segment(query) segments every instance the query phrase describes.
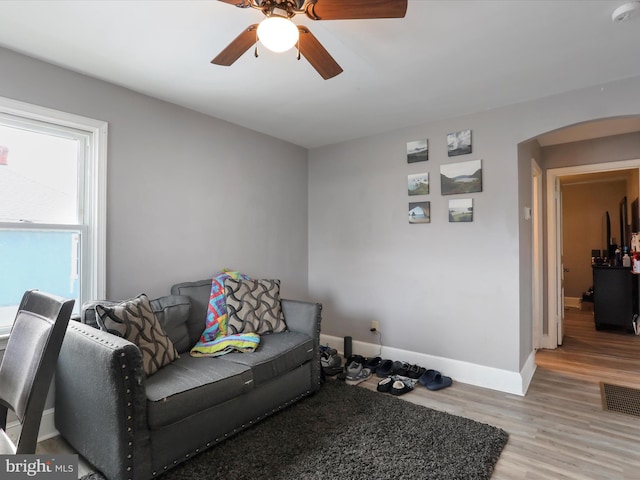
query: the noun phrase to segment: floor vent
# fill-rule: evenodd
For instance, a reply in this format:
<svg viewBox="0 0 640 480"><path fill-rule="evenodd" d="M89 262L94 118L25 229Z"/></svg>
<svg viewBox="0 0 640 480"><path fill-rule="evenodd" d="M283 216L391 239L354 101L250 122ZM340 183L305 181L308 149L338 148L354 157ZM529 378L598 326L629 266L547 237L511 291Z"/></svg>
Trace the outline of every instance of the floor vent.
<svg viewBox="0 0 640 480"><path fill-rule="evenodd" d="M602 405L604 410L640 417L640 390L633 388L609 384L601 382L600 385L602 400Z"/></svg>

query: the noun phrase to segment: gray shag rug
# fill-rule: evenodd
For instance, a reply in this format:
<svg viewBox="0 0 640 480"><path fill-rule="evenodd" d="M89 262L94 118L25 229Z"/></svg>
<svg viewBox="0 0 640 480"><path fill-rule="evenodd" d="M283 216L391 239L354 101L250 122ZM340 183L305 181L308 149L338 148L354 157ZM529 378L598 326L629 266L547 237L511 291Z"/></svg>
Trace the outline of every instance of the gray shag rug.
<svg viewBox="0 0 640 480"><path fill-rule="evenodd" d="M345 384L337 380L328 380L318 393L293 405L197 456L160 476L160 480L254 480L258 478L274 480L340 479L359 480L396 480L405 479L472 480L489 479L501 452L508 440L508 434L501 429L464 418L426 408L392 396ZM85 476L82 480L105 480L99 473Z"/></svg>

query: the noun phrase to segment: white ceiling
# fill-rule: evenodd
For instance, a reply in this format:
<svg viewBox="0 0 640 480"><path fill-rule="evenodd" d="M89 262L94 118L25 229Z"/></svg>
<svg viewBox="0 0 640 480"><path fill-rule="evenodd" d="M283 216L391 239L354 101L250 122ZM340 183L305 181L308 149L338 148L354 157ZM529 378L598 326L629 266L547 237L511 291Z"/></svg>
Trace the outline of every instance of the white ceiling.
<svg viewBox="0 0 640 480"><path fill-rule="evenodd" d="M293 52L278 55L263 50L258 60L251 49L231 67L213 66L209 61L250 24L258 22L263 14L251 9L241 9L214 0L186 1L112 1L3 0L0 5L0 45L26 54L310 148L468 113L476 112L629 77L640 75L640 17L614 25L611 12L626 1L528 0L410 0L405 19L312 21L298 14L294 21L307 25L344 69L344 73L325 82L305 60L297 61Z"/></svg>

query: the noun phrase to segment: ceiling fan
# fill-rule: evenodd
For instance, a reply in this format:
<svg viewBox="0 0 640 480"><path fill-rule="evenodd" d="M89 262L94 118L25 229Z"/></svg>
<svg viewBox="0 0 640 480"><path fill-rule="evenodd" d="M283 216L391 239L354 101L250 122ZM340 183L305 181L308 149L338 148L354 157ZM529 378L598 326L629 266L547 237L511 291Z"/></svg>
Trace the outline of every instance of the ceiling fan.
<svg viewBox="0 0 640 480"><path fill-rule="evenodd" d="M291 20L296 14L304 14L312 20L372 19L381 18L403 18L406 13L408 0L218 0L240 8L252 8L262 11L266 18L259 24L253 24L248 27L212 60L213 64L230 66L252 46L260 40L263 45L273 51L285 51L297 45L298 59L303 55L324 79L329 79L341 73L343 70L307 27L294 24ZM278 42L270 37L269 28L273 28L275 35L290 36L284 45L272 45L271 42Z"/></svg>

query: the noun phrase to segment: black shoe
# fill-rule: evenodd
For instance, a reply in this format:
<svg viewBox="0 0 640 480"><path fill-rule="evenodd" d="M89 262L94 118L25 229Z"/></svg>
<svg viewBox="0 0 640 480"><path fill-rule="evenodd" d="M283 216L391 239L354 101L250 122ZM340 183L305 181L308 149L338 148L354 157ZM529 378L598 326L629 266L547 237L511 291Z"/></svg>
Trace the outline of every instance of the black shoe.
<svg viewBox="0 0 640 480"><path fill-rule="evenodd" d="M364 367L370 369L372 373L376 373L376 371L382 360L380 357L375 357L371 358L366 358L365 361Z"/></svg>
<svg viewBox="0 0 640 480"><path fill-rule="evenodd" d="M391 360L382 360L376 370L376 375L381 378L387 377L391 375L393 372L392 373L393 367L393 363L395 363Z"/></svg>
<svg viewBox="0 0 640 480"><path fill-rule="evenodd" d="M392 384L394 383L394 378L392 377L386 377L378 383L377 387L377 391L380 392L387 393L391 391Z"/></svg>

